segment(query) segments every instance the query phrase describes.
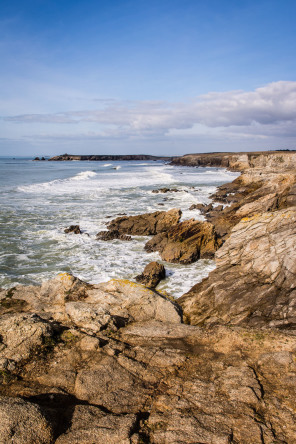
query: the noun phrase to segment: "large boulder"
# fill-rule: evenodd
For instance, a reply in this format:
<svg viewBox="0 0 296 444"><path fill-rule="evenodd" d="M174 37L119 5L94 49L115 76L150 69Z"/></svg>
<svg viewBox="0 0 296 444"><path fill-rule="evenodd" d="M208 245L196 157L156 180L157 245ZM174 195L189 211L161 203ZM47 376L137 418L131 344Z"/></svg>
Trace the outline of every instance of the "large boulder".
<svg viewBox="0 0 296 444"><path fill-rule="evenodd" d="M222 242L217 237L214 227L211 223L198 221L191 219L180 223L172 227L168 231L156 235L146 243L145 248L147 252L158 251L160 254L162 259L168 262L177 262L185 264L191 263L201 258L212 258Z"/></svg>
<svg viewBox="0 0 296 444"><path fill-rule="evenodd" d="M136 281L144 285L149 288L154 288L158 285L161 280L165 279L165 267L161 264L157 262L150 262L145 268L142 274L135 277Z"/></svg>
<svg viewBox="0 0 296 444"><path fill-rule="evenodd" d="M57 321L62 322L69 326L76 326L86 331L95 333L108 327L115 330L127 322L141 321L151 319L175 323L181 322L180 308L167 298L139 284L126 280L112 280L108 282L95 285L90 285L67 273L61 273L57 278L43 283L41 287L33 287L19 286L14 289L12 299L23 300L27 303L28 310L37 310L44 317L50 316ZM10 331L9 319L6 328Z"/></svg>
<svg viewBox="0 0 296 444"><path fill-rule="evenodd" d="M172 209L168 211L158 211L153 213L149 213L133 216L127 216L119 217L111 221L107 226L108 230L113 231L117 230L120 234L139 235L154 235L161 232L168 230L171 226L177 224L180 219L182 214L181 210L177 209Z"/></svg>
<svg viewBox="0 0 296 444"><path fill-rule="evenodd" d="M196 325L212 324L216 323L287 328L295 328L296 324L296 208L291 208L279 211L265 213L248 218L243 218L240 223L235 226L226 242L216 253L216 260L217 268L210 273L209 277L193 287L189 292L181 297L178 301L182 306L189 322Z"/></svg>

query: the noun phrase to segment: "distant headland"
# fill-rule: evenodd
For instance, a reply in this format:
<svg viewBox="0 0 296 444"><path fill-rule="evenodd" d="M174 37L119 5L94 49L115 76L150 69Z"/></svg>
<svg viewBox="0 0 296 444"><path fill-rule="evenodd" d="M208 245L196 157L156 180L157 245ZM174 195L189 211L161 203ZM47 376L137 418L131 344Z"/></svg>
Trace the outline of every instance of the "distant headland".
<svg viewBox="0 0 296 444"><path fill-rule="evenodd" d="M67 153L61 155L55 156L49 159L49 161L107 161L129 161L133 160L137 161L142 160L171 160L171 157L159 156L147 155L143 154L135 155L72 155Z"/></svg>

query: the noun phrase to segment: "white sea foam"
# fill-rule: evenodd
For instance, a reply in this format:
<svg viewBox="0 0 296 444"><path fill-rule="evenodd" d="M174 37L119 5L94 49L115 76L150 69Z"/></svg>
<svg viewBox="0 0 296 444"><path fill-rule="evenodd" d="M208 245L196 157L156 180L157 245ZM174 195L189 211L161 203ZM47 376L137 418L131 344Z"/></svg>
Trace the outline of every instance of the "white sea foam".
<svg viewBox="0 0 296 444"><path fill-rule="evenodd" d="M105 224L113 218L125 213L130 215L181 207L183 214L182 219L204 219L198 210L190 211L189 207L195 203L208 203L210 194L214 192L218 184L233 180L238 174L222 170L176 167L156 162L141 164L122 162L106 164L104 169L99 162L76 162L63 165L51 163L38 164L38 168L48 168L47 172L37 177L33 176L31 182L13 184L5 196L0 197L1 208L0 221L5 229L0 232L0 250L7 253L0 256L0 266L3 271L0 277L0 286L12 286L18 283L36 283L52 278L62 271L68 271L82 279L94 283L102 282L114 278L134 279L151 260L160 260L158 253L146 253L144 247L147 237L136 237L130 243L117 240L106 242L96 240L96 233L107 228ZM201 261L190 265L170 264L164 263L169 277L158 287L177 297L181 295L209 273L214 267L213 261ZM64 234L64 229L71 224L79 224L83 235ZM171 193L152 193L151 190L163 187L176 188L181 192ZM123 166L115 171L110 166ZM32 183L33 180L41 183Z"/></svg>

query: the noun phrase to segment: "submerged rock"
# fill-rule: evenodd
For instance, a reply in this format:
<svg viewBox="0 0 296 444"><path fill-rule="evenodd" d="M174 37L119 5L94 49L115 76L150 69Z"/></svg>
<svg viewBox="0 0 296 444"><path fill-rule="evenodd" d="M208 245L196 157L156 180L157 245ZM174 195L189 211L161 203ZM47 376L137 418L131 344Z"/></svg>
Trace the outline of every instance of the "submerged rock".
<svg viewBox="0 0 296 444"><path fill-rule="evenodd" d="M150 262L145 268L142 274L135 277L136 281L144 285L149 288L154 288L158 285L161 280L165 279L165 267L161 264L157 262Z"/></svg>
<svg viewBox="0 0 296 444"><path fill-rule="evenodd" d="M221 244L221 241L218 239L213 225L207 222L201 222L190 219L171 227L168 231L156 235L146 243L145 248L147 252L158 251L160 254L162 259L169 262L177 262L185 264L191 263L201 258L212 258L215 252Z"/></svg>

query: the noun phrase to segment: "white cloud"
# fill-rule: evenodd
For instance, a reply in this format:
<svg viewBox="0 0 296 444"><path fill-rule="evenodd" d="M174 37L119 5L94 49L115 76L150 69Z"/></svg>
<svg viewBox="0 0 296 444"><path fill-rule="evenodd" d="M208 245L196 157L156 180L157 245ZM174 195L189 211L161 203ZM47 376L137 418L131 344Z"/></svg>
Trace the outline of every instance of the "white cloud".
<svg viewBox="0 0 296 444"><path fill-rule="evenodd" d="M71 126L69 137L75 137L84 133L86 139L90 137L117 138L145 138L161 136L189 136L199 135L235 138L240 137L244 138L289 137L296 137L296 82L288 81L278 81L249 92L244 91L212 92L187 102L173 103L158 101L105 101L104 106L94 110L80 110L46 114L25 114L17 116L2 117L7 122L41 124L63 124L64 131L67 124ZM67 137L63 130L63 134L57 134L56 137ZM86 126L91 127L90 133L85 130ZM77 131L72 132L74 123Z"/></svg>

